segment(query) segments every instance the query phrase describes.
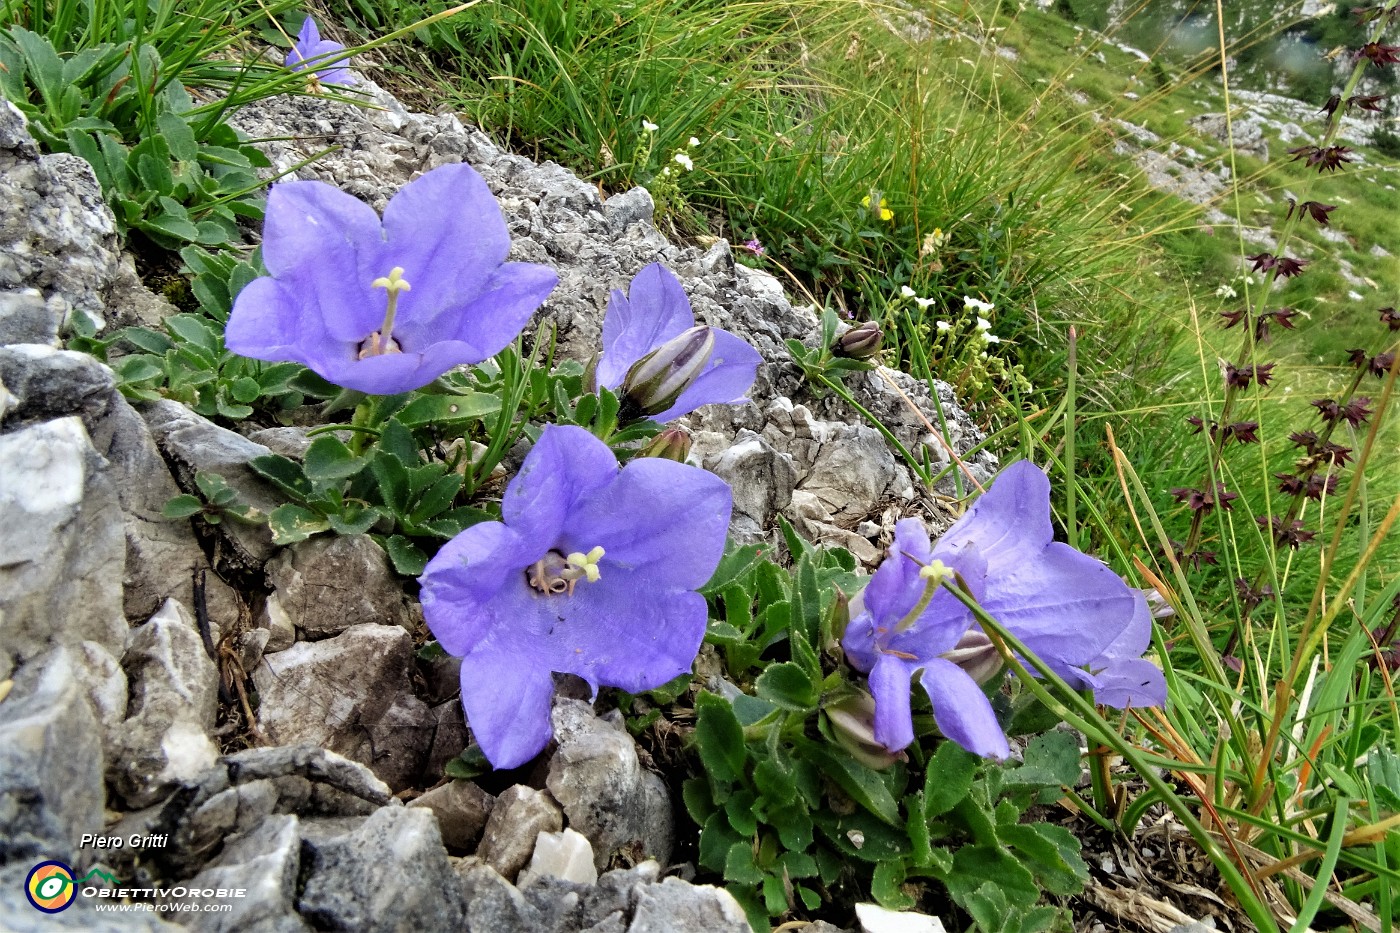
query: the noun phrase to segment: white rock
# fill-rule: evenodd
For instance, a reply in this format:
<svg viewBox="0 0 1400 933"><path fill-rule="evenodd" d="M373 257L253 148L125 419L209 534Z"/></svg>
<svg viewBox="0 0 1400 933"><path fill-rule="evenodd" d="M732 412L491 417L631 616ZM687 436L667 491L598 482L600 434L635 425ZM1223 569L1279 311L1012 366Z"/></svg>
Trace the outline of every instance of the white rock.
<svg viewBox="0 0 1400 933"><path fill-rule="evenodd" d="M592 846L586 837L572 829L566 829L561 832L542 832L538 835L530 864L520 877L518 886L523 888L537 880L548 877L589 885L596 883L598 878Z"/></svg>
<svg viewBox="0 0 1400 933"><path fill-rule="evenodd" d="M856 907L856 913L863 933L945 933L945 928L939 919L925 914L892 911L871 903L858 903Z"/></svg>

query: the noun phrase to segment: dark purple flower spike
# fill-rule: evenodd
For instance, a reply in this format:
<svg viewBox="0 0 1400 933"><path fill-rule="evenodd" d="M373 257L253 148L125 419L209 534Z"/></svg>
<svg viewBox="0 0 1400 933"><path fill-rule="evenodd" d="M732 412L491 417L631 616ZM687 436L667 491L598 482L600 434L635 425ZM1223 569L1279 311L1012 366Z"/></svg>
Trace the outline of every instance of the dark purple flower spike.
<svg viewBox="0 0 1400 933"><path fill-rule="evenodd" d="M477 524L454 538L430 561L421 579L424 619L445 651L461 658L461 694L467 720L486 757L497 768L517 767L541 752L552 736L549 713L555 672L578 675L592 687L615 686L633 693L651 689L689 671L705 632L708 606L695 590L709 580L723 553L732 506L731 490L723 480L700 469L660 458L636 458L621 469L608 446L578 426L547 426L503 496L502 521Z"/></svg>
<svg viewBox="0 0 1400 933"><path fill-rule="evenodd" d="M372 394L396 394L423 387L455 366L479 362L496 354L512 341L558 281L555 272L542 264L506 263L510 237L499 207L481 177L467 165L440 166L403 186L387 205L382 222L370 206L330 185L310 180L275 185L268 195L262 251L269 276L258 278L239 293L226 327L226 346L233 352L260 360L300 362L334 384Z"/></svg>

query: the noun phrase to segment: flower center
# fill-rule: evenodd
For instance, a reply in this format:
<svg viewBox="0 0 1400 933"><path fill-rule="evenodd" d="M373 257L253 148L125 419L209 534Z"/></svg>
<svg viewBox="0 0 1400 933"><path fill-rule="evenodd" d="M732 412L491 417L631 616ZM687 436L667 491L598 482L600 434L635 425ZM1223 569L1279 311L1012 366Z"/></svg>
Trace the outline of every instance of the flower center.
<svg viewBox="0 0 1400 933"><path fill-rule="evenodd" d="M565 555L556 550L549 551L545 557L531 565L526 574L528 584L539 592L547 594L566 594L571 596L578 581L583 578L592 584L600 579L599 562L606 552L601 546L596 546L586 553L576 552Z"/></svg>
<svg viewBox="0 0 1400 933"><path fill-rule="evenodd" d="M895 633L902 633L915 624L929 605L934 595L942 584L955 578L955 571L940 560L935 559L920 568L919 575L925 582L925 588L919 600L911 610L895 627Z"/></svg>
<svg viewBox="0 0 1400 933"><path fill-rule="evenodd" d="M359 359L402 352L400 345L392 338L399 294L411 290L410 283L403 278L404 268L395 266L388 275L377 278L371 283L373 288L385 288L387 295L387 309L381 328L371 333L362 344L358 355Z"/></svg>

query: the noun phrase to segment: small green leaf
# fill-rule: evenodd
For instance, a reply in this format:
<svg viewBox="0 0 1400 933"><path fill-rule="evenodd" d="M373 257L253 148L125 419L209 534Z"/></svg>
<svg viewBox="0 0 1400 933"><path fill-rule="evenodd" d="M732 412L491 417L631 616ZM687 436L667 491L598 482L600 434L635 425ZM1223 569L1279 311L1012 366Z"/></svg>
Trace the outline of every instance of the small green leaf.
<svg viewBox="0 0 1400 933"><path fill-rule="evenodd" d="M900 860L888 860L877 864L871 877L871 895L879 905L889 910L907 910L915 906L916 900L901 888L906 878L906 868Z"/></svg>
<svg viewBox="0 0 1400 933"><path fill-rule="evenodd" d="M1079 841L1067 828L1047 823L1030 823L999 827L998 835L1002 843L1015 851L1023 865L1029 868L1044 889L1056 895L1067 896L1079 893L1088 877L1088 869L1080 855L1081 846Z"/></svg>
<svg viewBox="0 0 1400 933"><path fill-rule="evenodd" d="M188 518L202 511L204 506L202 502L198 497L188 494L181 494L167 501L162 508L162 514L165 518L175 520Z"/></svg>
<svg viewBox="0 0 1400 933"><path fill-rule="evenodd" d="M702 828L699 845L698 861L701 866L717 872L723 872L730 847L742 841L729 826L724 811L715 811L705 822Z"/></svg>
<svg viewBox="0 0 1400 933"><path fill-rule="evenodd" d="M305 476L314 483L328 483L346 479L356 475L368 465L367 459L353 454L345 444L333 435L321 435L313 440L306 453L303 467Z"/></svg>
<svg viewBox="0 0 1400 933"><path fill-rule="evenodd" d="M950 811L966 797L972 785L978 764L978 757L950 741L943 741L928 764L924 789L924 805L926 817L932 819Z"/></svg>
<svg viewBox="0 0 1400 933"><path fill-rule="evenodd" d="M878 774L862 765L843 752L838 752L805 740L801 746L806 756L821 768L822 772L862 807L890 826L902 826L897 802Z"/></svg>
<svg viewBox="0 0 1400 933"><path fill-rule="evenodd" d="M423 523L438 515L451 506L462 485L463 477L456 472L443 476L422 494L408 516L414 523Z"/></svg>
<svg viewBox="0 0 1400 933"><path fill-rule="evenodd" d="M474 392L463 395L420 395L402 408L395 416L407 427L419 427L431 424L446 424L471 420L477 420L500 411L501 401L499 396L487 393Z"/></svg>
<svg viewBox="0 0 1400 933"><path fill-rule="evenodd" d="M1032 739L1025 750L1022 766L1006 775L1008 783L1075 787L1081 775L1081 759L1078 737L1073 733L1062 731L1051 731Z"/></svg>
<svg viewBox="0 0 1400 933"><path fill-rule="evenodd" d="M804 668L794 662L783 662L769 665L754 684L757 695L789 710L804 711L812 709L817 701L817 686Z"/></svg>
<svg viewBox="0 0 1400 933"><path fill-rule="evenodd" d="M704 777L695 777L686 780L683 784L683 800L688 814L695 823L702 826L716 810L716 805L711 794L709 781Z"/></svg>
<svg viewBox="0 0 1400 933"><path fill-rule="evenodd" d="M275 454L257 457L249 462L249 466L260 475L294 498L304 501L310 498L314 491L312 485L305 475L300 464L284 456Z"/></svg>
<svg viewBox="0 0 1400 933"><path fill-rule="evenodd" d="M385 547L397 573L407 577L416 577L422 574L428 560L427 554L402 535L393 535L386 540Z"/></svg>
<svg viewBox="0 0 1400 933"><path fill-rule="evenodd" d="M164 325L168 331L186 342L214 354L223 352L223 343L221 334L214 324L207 318L201 315L185 313L171 316L164 321Z"/></svg>
<svg viewBox="0 0 1400 933"><path fill-rule="evenodd" d="M419 447L411 431L395 418L390 420L382 430L377 446L381 454L392 454L406 468L419 465Z"/></svg>
<svg viewBox="0 0 1400 933"><path fill-rule="evenodd" d="M701 692L696 703L696 722L695 735L702 763L714 781L740 783L744 780L747 755L742 728L729 702L712 693Z"/></svg>
<svg viewBox="0 0 1400 933"><path fill-rule="evenodd" d="M133 225L146 232L163 235L177 241L184 242L195 241L199 235L199 228L188 219L167 213L160 213L138 222Z"/></svg>
<svg viewBox="0 0 1400 933"><path fill-rule="evenodd" d="M731 543L709 581L698 591L709 599L716 596L745 577L759 560L762 553L769 549L768 545L756 544L737 547Z"/></svg>
<svg viewBox="0 0 1400 933"><path fill-rule="evenodd" d="M952 867L945 882L952 897L961 905L965 898L977 891L987 879L996 879L996 885L1006 896L1007 903L1012 910L1031 908L1039 900L1041 892L1029 870L1017 859L1004 849L986 845L964 845L955 852ZM988 929L1003 929L999 923Z"/></svg>
<svg viewBox="0 0 1400 933"><path fill-rule="evenodd" d="M759 870L754 861L752 842L741 841L732 844L726 854L723 875L726 880L740 883L753 884L762 882L764 877L763 872Z"/></svg>
<svg viewBox="0 0 1400 933"><path fill-rule="evenodd" d="M295 543L308 538L315 534L329 529L330 523L322 516L303 507L291 504L285 504L275 509L269 517L269 526L273 534L274 543L280 546Z"/></svg>
<svg viewBox="0 0 1400 933"><path fill-rule="evenodd" d="M248 404L257 400L261 394L261 386L257 380L245 375L234 380L229 386L229 394L238 402Z"/></svg>
<svg viewBox="0 0 1400 933"><path fill-rule="evenodd" d="M408 509L408 471L398 457L380 448L370 466L378 485L378 492L385 505L396 515L402 516Z"/></svg>
<svg viewBox="0 0 1400 933"><path fill-rule="evenodd" d="M491 772L494 768L484 754L479 745L473 742L460 755L448 761L444 768L444 772L447 777L459 780L473 780Z"/></svg>
<svg viewBox="0 0 1400 933"><path fill-rule="evenodd" d="M731 827L742 836L751 837L757 833L757 821L754 811L756 800L755 795L747 789L741 789L730 796L724 803L724 809Z"/></svg>
<svg viewBox="0 0 1400 933"><path fill-rule="evenodd" d="M193 132L185 121L175 113L165 112L156 119L162 137L169 148L171 154L177 159L183 161L195 161L199 155L199 147Z"/></svg>
<svg viewBox="0 0 1400 933"><path fill-rule="evenodd" d="M159 359L145 354L134 354L122 358L113 364L113 368L122 383L138 383L151 381L161 378L165 371Z"/></svg>
<svg viewBox="0 0 1400 933"><path fill-rule="evenodd" d="M371 507L360 509L347 509L344 513L327 515L327 519L331 529L338 534L347 536L362 534L368 531L381 518L382 512L377 508Z"/></svg>

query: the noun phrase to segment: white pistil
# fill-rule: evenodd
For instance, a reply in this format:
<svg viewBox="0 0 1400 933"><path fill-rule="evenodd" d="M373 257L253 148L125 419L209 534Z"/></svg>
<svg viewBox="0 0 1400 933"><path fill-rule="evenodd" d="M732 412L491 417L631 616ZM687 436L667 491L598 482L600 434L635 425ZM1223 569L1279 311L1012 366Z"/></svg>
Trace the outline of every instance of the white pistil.
<svg viewBox="0 0 1400 933"><path fill-rule="evenodd" d="M399 293L412 290L410 283L403 278L403 267L394 266L389 275L376 278L371 284L373 288L384 288L387 293L387 309L381 328L370 335L361 350L359 358L402 352L398 344L393 340L392 335L396 315Z"/></svg>
<svg viewBox="0 0 1400 933"><path fill-rule="evenodd" d="M929 605L935 593L944 582L954 580L955 571L936 558L928 564L921 567L919 573L920 578L925 580L925 589L916 605L895 627L895 634L905 631L917 622Z"/></svg>

